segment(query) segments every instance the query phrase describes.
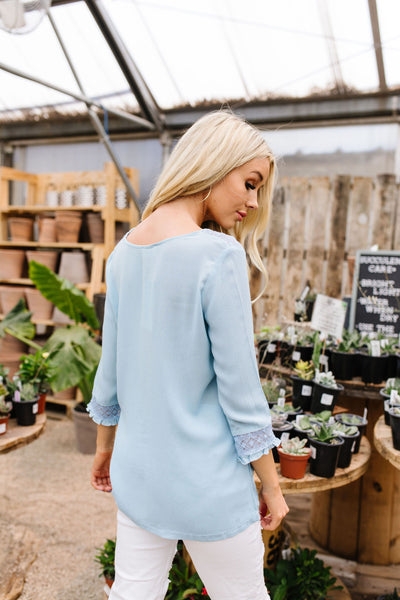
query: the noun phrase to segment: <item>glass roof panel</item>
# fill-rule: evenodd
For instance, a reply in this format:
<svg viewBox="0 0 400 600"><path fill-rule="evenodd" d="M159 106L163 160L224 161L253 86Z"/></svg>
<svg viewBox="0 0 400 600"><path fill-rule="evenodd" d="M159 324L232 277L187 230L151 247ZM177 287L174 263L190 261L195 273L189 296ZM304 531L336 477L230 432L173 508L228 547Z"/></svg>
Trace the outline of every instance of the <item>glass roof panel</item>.
<svg viewBox="0 0 400 600"><path fill-rule="evenodd" d="M386 82L388 86L400 85L400 33L399 29L400 17L400 2L397 0L378 0L377 4L383 55L385 67Z"/></svg>

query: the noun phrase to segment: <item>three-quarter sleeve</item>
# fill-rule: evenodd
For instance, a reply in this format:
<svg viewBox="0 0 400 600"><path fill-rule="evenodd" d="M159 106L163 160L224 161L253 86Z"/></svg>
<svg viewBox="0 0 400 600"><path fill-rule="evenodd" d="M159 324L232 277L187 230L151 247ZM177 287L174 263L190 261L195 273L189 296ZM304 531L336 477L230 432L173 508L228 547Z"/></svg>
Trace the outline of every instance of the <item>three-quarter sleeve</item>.
<svg viewBox="0 0 400 600"><path fill-rule="evenodd" d="M101 425L112 426L118 424L120 413L120 407L118 402L117 393L116 361L117 359L117 323L115 306L113 306L111 285L108 285L105 304L103 326L102 353L94 383L92 397L87 409L91 417L96 423ZM107 265L106 275L107 283L110 283L109 271L111 260Z"/></svg>
<svg viewBox="0 0 400 600"><path fill-rule="evenodd" d="M221 255L214 265L204 284L202 296L204 315L210 341L217 382L219 402L229 424L234 440L239 460L245 464L257 459L279 444L279 440L273 435L269 409L260 382L254 346L253 323L245 252L239 244L233 242Z"/></svg>

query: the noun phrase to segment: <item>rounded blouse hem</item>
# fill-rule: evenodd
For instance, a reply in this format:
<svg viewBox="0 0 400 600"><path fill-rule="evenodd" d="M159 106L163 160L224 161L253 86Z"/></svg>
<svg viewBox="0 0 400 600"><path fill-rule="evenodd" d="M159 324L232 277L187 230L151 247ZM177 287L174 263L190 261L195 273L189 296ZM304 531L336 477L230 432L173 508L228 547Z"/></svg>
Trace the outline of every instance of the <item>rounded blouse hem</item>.
<svg viewBox="0 0 400 600"><path fill-rule="evenodd" d="M188 541L218 541L231 538L244 531L254 523L259 521L259 517L257 514L256 518L248 519L246 521L233 531L223 532L216 534L200 534L196 535L173 531L166 530L162 530L156 527L153 527L144 523L139 520L135 520L131 519L135 524L143 529L152 533L164 539ZM119 509L124 514L130 518L123 510ZM260 528L261 530L261 523Z"/></svg>

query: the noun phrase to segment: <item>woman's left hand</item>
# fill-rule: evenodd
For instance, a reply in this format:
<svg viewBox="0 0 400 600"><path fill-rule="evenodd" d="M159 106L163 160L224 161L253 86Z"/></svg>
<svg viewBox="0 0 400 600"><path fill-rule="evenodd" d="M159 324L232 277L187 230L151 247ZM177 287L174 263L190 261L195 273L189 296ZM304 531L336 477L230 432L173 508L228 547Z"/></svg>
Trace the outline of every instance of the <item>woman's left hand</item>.
<svg viewBox="0 0 400 600"><path fill-rule="evenodd" d="M110 477L110 464L112 452L96 452L91 472L91 485L96 489L100 491L107 492L112 492L112 487Z"/></svg>

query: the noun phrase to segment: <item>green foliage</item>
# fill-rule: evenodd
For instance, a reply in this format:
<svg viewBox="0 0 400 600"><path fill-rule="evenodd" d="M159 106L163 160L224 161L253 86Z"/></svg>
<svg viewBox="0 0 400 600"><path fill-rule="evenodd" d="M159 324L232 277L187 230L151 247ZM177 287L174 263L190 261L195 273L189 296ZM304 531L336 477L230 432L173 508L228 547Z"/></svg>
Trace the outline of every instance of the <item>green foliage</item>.
<svg viewBox="0 0 400 600"><path fill-rule="evenodd" d="M294 368L294 372L295 372L297 376L304 380L312 380L315 374L315 370L314 365L312 361L305 361L301 360L296 363Z"/></svg>
<svg viewBox="0 0 400 600"><path fill-rule="evenodd" d="M279 336L280 330L281 332L281 328L278 324L274 326L268 326L261 328L260 332L256 334L256 341L271 340L276 340Z"/></svg>
<svg viewBox="0 0 400 600"><path fill-rule="evenodd" d="M388 378L386 382L384 390L383 389L384 393L390 395L391 391L394 390L400 393L400 378Z"/></svg>
<svg viewBox="0 0 400 600"><path fill-rule="evenodd" d="M338 344L336 348L337 351L340 352L348 353L352 352L356 349L360 348L363 342L361 336L358 331L355 330L351 332L347 330L343 330L342 339Z"/></svg>
<svg viewBox="0 0 400 600"><path fill-rule="evenodd" d="M310 415L310 421L320 424L321 423L327 423L331 417L332 416L332 412L328 410L326 410Z"/></svg>
<svg viewBox="0 0 400 600"><path fill-rule="evenodd" d="M301 416L301 417L296 419L296 428L304 431L312 429L311 428L311 422L309 416L305 415Z"/></svg>
<svg viewBox="0 0 400 600"><path fill-rule="evenodd" d="M333 444L337 435L335 431L335 425L327 425L324 423L319 424L313 424L312 427L313 433L308 434L311 438L321 442Z"/></svg>
<svg viewBox="0 0 400 600"><path fill-rule="evenodd" d="M335 432L339 435L344 434L342 435L351 436L356 435L358 431L358 427L350 425L345 425L347 424L337 422L336 424L335 422L334 428Z"/></svg>
<svg viewBox="0 0 400 600"><path fill-rule="evenodd" d="M116 541L108 538L102 547L97 549L97 553L95 557L95 561L100 564L101 570L100 577L103 576L110 580L114 580L115 576L115 553Z"/></svg>
<svg viewBox="0 0 400 600"><path fill-rule="evenodd" d="M29 267L29 276L37 288L47 300L51 301L56 307L69 317L76 323L87 323L92 329L99 329L99 323L93 305L88 299L84 293L68 280L57 275L50 269L44 265L30 260Z"/></svg>
<svg viewBox="0 0 400 600"><path fill-rule="evenodd" d="M316 550L304 549L297 548L292 550L291 555L289 559L280 559L277 564L275 571L264 569L265 578L272 600L324 600L327 596L329 590L341 589L340 585L333 587L336 582L336 578L332 576L330 567L326 567L321 560L316 557Z"/></svg>
<svg viewBox="0 0 400 600"><path fill-rule="evenodd" d="M393 592L388 594L380 595L378 598L378 600L400 600L398 593L396 588L394 588Z"/></svg>
<svg viewBox="0 0 400 600"><path fill-rule="evenodd" d="M282 414L295 413L302 411L300 407L295 408L292 404L293 403L285 403L282 407L277 405L272 408L271 411L278 414Z"/></svg>
<svg viewBox="0 0 400 600"><path fill-rule="evenodd" d="M24 300L20 299L10 312L6 314L0 325L0 339L8 333L19 339L26 340L31 340L35 335L35 327L31 320L32 313L27 310Z"/></svg>
<svg viewBox="0 0 400 600"><path fill-rule="evenodd" d="M43 352L39 350L34 354L22 355L19 369L17 374L23 384L29 382L35 385L37 392L47 391L49 385L46 385L55 374L54 371L54 366L51 365L51 357L50 353Z"/></svg>
<svg viewBox="0 0 400 600"><path fill-rule="evenodd" d="M29 383L22 383L21 387L20 388L20 400L23 401L32 401L36 399L37 397L37 390L34 384L27 382Z"/></svg>
<svg viewBox="0 0 400 600"><path fill-rule="evenodd" d="M4 384L0 384L0 415L6 416L10 411L11 407L9 404L6 400L7 393L7 389L5 385Z"/></svg>
<svg viewBox="0 0 400 600"><path fill-rule="evenodd" d="M276 403L278 400L280 396L280 390L284 388L272 380L267 380L262 386L262 388L266 397L267 401L271 403Z"/></svg>
<svg viewBox="0 0 400 600"><path fill-rule="evenodd" d="M210 600L206 592L203 584L197 573L190 575L189 567L183 558L182 549L182 543L179 542L178 547L178 551L175 556L169 576L170 582L165 600Z"/></svg>
<svg viewBox="0 0 400 600"><path fill-rule="evenodd" d="M353 414L342 414L340 418L341 422L346 424L349 425L359 425L364 423L364 419L361 416Z"/></svg>

